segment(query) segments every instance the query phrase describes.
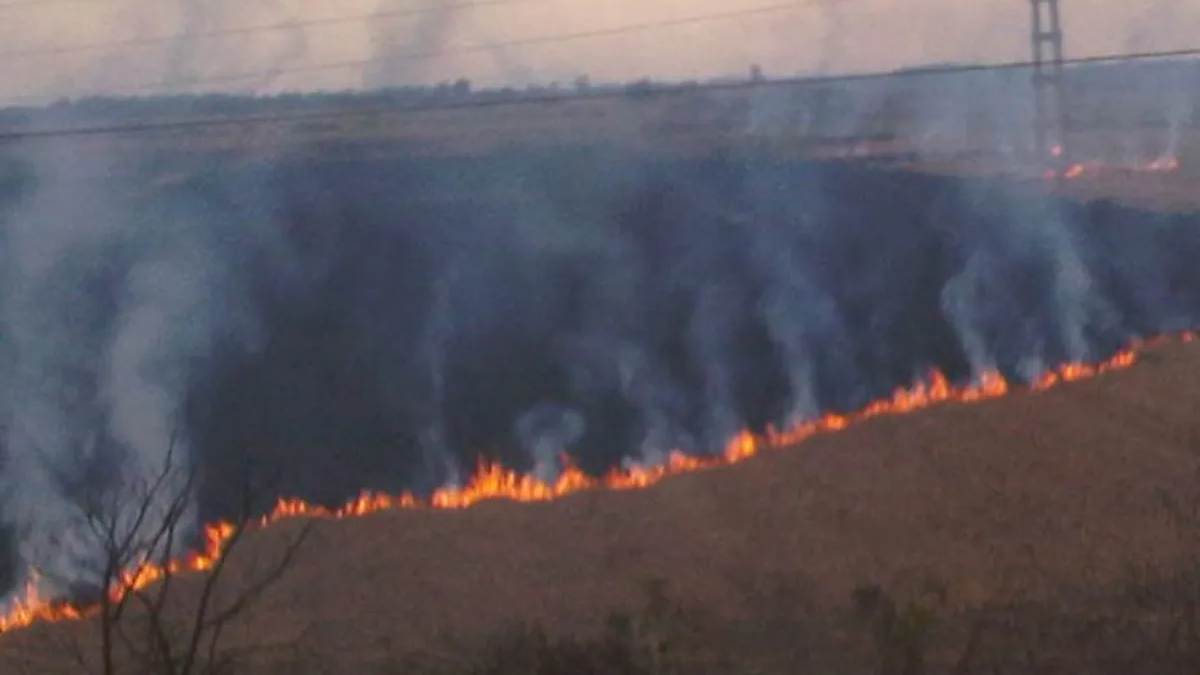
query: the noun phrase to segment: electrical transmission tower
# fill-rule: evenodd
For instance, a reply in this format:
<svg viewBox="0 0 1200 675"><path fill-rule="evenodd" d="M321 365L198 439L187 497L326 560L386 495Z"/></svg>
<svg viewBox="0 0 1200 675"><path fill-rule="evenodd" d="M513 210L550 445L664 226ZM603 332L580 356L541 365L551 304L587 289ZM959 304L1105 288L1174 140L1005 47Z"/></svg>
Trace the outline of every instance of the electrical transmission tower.
<svg viewBox="0 0 1200 675"><path fill-rule="evenodd" d="M1064 79L1064 43L1059 0L1029 0L1032 10L1032 45L1034 69L1033 78L1036 153L1038 157L1051 159L1056 170L1068 157L1066 145L1066 102Z"/></svg>

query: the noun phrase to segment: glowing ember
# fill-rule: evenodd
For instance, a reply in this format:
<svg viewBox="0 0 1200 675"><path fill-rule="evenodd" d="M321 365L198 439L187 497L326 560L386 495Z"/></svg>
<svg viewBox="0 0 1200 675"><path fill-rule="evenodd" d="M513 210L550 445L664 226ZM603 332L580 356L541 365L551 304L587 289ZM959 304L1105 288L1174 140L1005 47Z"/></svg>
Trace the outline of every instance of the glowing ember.
<svg viewBox="0 0 1200 675"><path fill-rule="evenodd" d="M741 462L760 453L763 449L791 446L816 434L842 430L854 423L884 414L902 414L946 402L972 402L1004 396L1011 386L999 373L988 373L971 386L956 389L944 375L935 371L927 381L906 389L899 389L888 399L877 401L859 412L847 415L830 414L786 431L769 430L761 436L744 431L731 440L722 456L707 458L691 457L675 451L663 466L617 470L602 478L591 478L570 464L553 486L494 464L481 463L472 479L462 488L441 488L426 503L409 494L399 496L365 493L339 508L330 509L294 499L280 499L273 511L255 523L260 528L285 518L312 517L337 519L362 516L391 509L462 509L488 499L505 499L523 502L547 501L581 491L598 489L625 490L646 488L672 475ZM164 566L149 563L124 574L108 595L115 601L132 591L140 590L172 574L211 570L237 529L231 523L219 523L205 527L206 543L204 550ZM0 633L39 623L84 618L96 612L98 608L81 608L49 601L37 596L37 578L28 583L23 597L9 608L8 614L0 619ZM1068 364L1044 375L1032 388L1038 390L1134 365L1139 348L1162 339L1136 343L1100 365ZM1184 342L1194 341L1197 335L1190 333L1181 336Z"/></svg>

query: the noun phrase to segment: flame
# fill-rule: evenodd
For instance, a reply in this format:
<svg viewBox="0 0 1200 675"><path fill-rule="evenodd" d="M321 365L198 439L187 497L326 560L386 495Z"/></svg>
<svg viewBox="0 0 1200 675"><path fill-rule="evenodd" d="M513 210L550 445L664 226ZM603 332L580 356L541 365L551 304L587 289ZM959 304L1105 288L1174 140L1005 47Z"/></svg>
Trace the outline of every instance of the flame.
<svg viewBox="0 0 1200 675"><path fill-rule="evenodd" d="M1163 156L1144 164L1124 165L1116 165L1098 161L1076 162L1062 170L1061 174L1056 174L1054 170L1047 170L1044 176L1048 179L1061 178L1070 180L1092 175L1092 176L1114 171L1122 171L1138 173L1170 173L1179 170L1181 166L1180 160L1172 156Z"/></svg>
<svg viewBox="0 0 1200 675"><path fill-rule="evenodd" d="M474 476L462 487L440 488L425 502L410 494L395 496L366 492L339 508L332 509L298 500L281 498L272 511L249 526L266 527L281 520L300 517L338 519L358 517L393 509L464 509L485 500L504 499L521 502L544 502L590 489L629 490L650 487L669 476L738 463L760 454L765 449L789 447L817 434L839 431L861 421L883 415L901 414L949 402L971 403L1004 396L1013 388L999 372L986 373L970 386L956 387L941 372L934 371L927 381L896 390L890 398L880 400L853 414L830 414L784 431L770 429L760 436L745 430L732 439L720 457L693 457L674 451L662 466L618 469L601 478L591 478L566 460L566 469L552 486L494 463L481 462ZM107 594L114 602L174 574L210 571L238 529L233 523L223 522L205 526L205 543L201 551L163 565L148 562L122 574ZM77 607L39 597L37 576L31 576L22 595L0 619L0 634L38 623L81 619L96 614L98 607ZM1031 388L1036 391L1134 365L1141 349L1164 341L1164 337L1136 342L1098 366L1072 362L1044 374ZM1195 332L1180 336L1183 343L1197 340Z"/></svg>

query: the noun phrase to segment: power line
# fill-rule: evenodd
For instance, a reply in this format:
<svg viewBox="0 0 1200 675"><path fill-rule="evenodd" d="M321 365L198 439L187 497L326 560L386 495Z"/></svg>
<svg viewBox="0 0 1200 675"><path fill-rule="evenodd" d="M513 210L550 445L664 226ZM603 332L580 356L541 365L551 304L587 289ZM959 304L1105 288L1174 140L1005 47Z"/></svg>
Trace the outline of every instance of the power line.
<svg viewBox="0 0 1200 675"><path fill-rule="evenodd" d="M377 63L400 61L411 61L487 52L497 49L569 42L578 40L612 36L671 27L719 21L793 10L811 6L814 2L792 2L650 22L576 32L530 37L453 49L401 53L386 57L350 60L286 69L283 74L312 73L363 67ZM206 78L193 84L203 85L261 78L276 75L276 70L259 70L212 78Z"/></svg>
<svg viewBox="0 0 1200 675"><path fill-rule="evenodd" d="M623 91L602 91L598 92L524 96L518 100L496 99L480 99L461 102L406 106L366 106L310 111L278 112L230 117L205 117L106 125L83 126L0 132L0 141L41 138L113 135L147 132L241 125L269 122L289 122L323 120L370 116L385 113L398 115L440 111L543 104L554 102L619 98L629 96ZM708 84L697 87L678 84L662 86L658 91L662 93L693 91L722 91L785 86L810 87L859 81L921 77L1026 69L1036 66L1033 61L1015 61L1003 63L936 66L927 68L830 76L784 78L766 81L744 81ZM1192 57L1200 57L1200 47L1178 50L1083 57L1063 60L1064 65L1072 66Z"/></svg>
<svg viewBox="0 0 1200 675"><path fill-rule="evenodd" d="M123 91L113 92L108 95L135 95L143 92L160 90L173 84L194 88L252 80L275 79L286 75L305 74L360 68L382 63L407 62L470 54L485 53L500 49L559 43L613 36L650 30L734 19L806 8L823 3L822 0L792 0L791 2L649 22L572 33L537 36L459 48L395 54L382 57L348 60L306 66L242 72L229 75L201 78L175 83L160 82L129 86ZM11 100L30 100L45 97L23 96ZM515 2L518 0L483 0L490 2ZM854 0L824 0L842 3Z"/></svg>
<svg viewBox="0 0 1200 675"><path fill-rule="evenodd" d="M178 41L191 39L210 40L236 36L285 31L307 28L352 24L369 21L475 8L541 2L546 0L476 0L465 2L452 2L435 6L431 5L384 11L361 15L290 21L220 29L193 33L182 33L170 36L157 36L71 46L0 51L0 58L56 56L86 52L170 44ZM61 0L65 2L96 2L99 0ZM0 3L0 8L8 7Z"/></svg>

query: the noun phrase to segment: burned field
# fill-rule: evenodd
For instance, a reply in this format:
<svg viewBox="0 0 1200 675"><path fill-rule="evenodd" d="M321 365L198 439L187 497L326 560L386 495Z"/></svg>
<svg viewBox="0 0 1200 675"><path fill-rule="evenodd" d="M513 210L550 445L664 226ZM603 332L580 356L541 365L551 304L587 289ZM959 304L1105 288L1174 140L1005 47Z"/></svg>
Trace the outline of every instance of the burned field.
<svg viewBox="0 0 1200 675"><path fill-rule="evenodd" d="M1030 382L1059 363L1104 361L1134 338L1189 329L1200 309L1200 274L1191 264L1200 244L1194 216L1153 214L1101 202L1083 205L1047 198L1034 189L877 170L848 164L777 164L732 157L703 162L649 163L583 155L516 162L479 160L394 166L324 165L277 168L269 193L282 198L275 213L288 233L288 252L302 279L272 295L251 295L266 338L253 353L218 362L192 394L192 435L206 462L253 452L286 473L283 493L335 505L362 489L425 492L471 474L480 453L551 480L559 469L555 453L568 447L580 468L596 476L624 463L657 464L671 448L694 454L719 453L737 431L783 428L825 412L852 411L939 371L957 383L996 370L1012 382Z"/></svg>
<svg viewBox="0 0 1200 675"><path fill-rule="evenodd" d="M1032 382L1062 363L1101 363L1137 338L1192 329L1200 316L1200 214L1162 214L1098 200L1084 204L1050 196L1037 186L885 170L854 163L785 162L737 152L703 160L664 160L581 149L573 152L361 161L307 156L269 164L133 166L111 174L37 162L5 195L5 352L3 514L9 526L14 589L31 564L87 584L99 551L82 530L87 518L75 497L86 486L119 484L121 472L152 472L175 441L210 475L233 475L253 465L272 477L262 508L281 495L336 507L363 490L423 495L468 479L481 455L551 482L563 470L561 449L588 474L662 462L671 449L694 455L718 455L742 429L784 428L828 412L850 412L937 372L960 384L996 372L1012 383ZM225 482L206 481L189 516L199 523L227 517L238 498ZM805 490L802 466L788 489ZM955 436L963 454L972 452L970 438Z"/></svg>

